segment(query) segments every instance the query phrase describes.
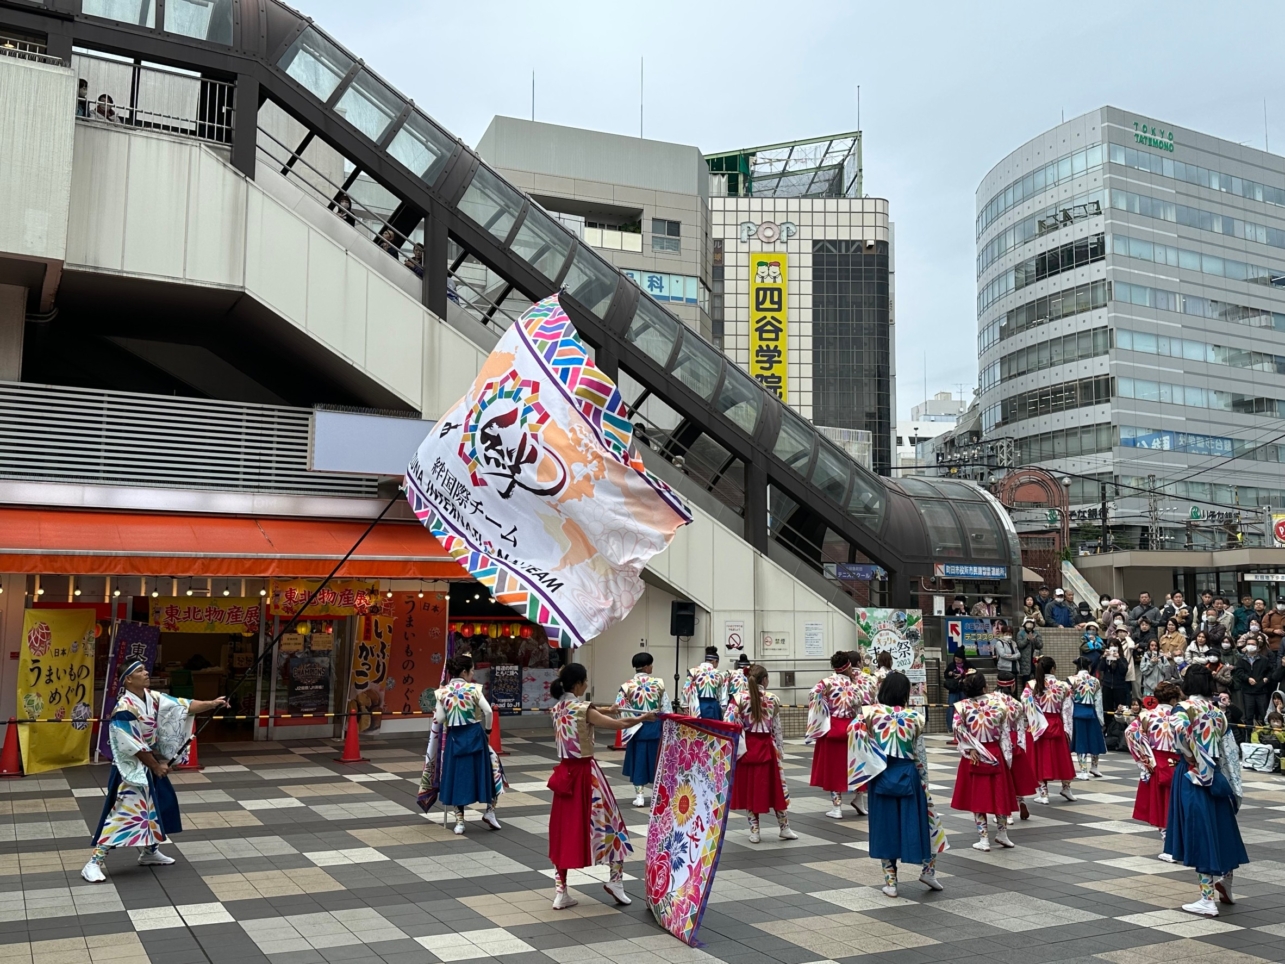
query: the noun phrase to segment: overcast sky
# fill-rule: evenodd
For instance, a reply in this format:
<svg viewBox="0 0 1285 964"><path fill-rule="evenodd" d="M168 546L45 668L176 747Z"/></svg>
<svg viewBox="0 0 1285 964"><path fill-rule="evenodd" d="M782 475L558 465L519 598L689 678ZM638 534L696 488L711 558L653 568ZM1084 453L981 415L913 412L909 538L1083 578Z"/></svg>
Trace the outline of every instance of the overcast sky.
<svg viewBox="0 0 1285 964"><path fill-rule="evenodd" d="M294 0L297 6L469 144L475 144L494 114L531 116L531 70L535 70L537 120L627 134L639 131L639 58L645 58L645 136L694 145L710 152L849 130L856 126L856 87L860 84L866 193L888 198L896 227L897 411L903 417L924 395L925 356L928 392L970 390L976 383L975 189L986 172L1013 148L1061 121L1108 103L1168 123L1263 147L1265 97L1269 139L1278 154L1285 149L1285 86L1280 69L1280 5L1268 3L961 3L738 2L718 4L652 0L646 4L543 2L422 3L411 0Z"/></svg>

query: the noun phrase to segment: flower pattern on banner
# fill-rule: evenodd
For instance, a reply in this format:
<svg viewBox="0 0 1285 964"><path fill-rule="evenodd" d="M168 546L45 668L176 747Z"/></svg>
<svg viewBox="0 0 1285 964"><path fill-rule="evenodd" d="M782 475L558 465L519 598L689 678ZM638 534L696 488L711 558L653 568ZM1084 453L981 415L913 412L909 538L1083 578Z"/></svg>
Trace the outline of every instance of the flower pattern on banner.
<svg viewBox="0 0 1285 964"><path fill-rule="evenodd" d="M646 888L648 904L660 925L684 943L697 947L696 937L712 885L723 841L734 772L740 725L693 718L668 716L663 719L663 731L646 852Z"/></svg>
<svg viewBox="0 0 1285 964"><path fill-rule="evenodd" d="M1138 764L1144 781L1149 779L1150 773L1156 766L1155 751L1174 752L1175 748L1172 714L1174 708L1167 704L1162 704L1153 708L1142 710L1126 729L1125 740L1130 753Z"/></svg>
<svg viewBox="0 0 1285 964"><path fill-rule="evenodd" d="M809 698L809 709L805 734L806 742L811 743L828 733L832 716L850 718L854 717L864 701L861 694L853 680L844 674L835 673L821 680L812 688Z"/></svg>
<svg viewBox="0 0 1285 964"><path fill-rule="evenodd" d="M1028 682L1023 692L1022 699L1027 711L1027 723L1031 737L1036 740L1042 737L1048 725L1045 715L1062 715L1064 731L1069 735L1072 731L1073 713L1070 685L1049 675L1045 680L1044 692L1036 694L1034 679Z"/></svg>

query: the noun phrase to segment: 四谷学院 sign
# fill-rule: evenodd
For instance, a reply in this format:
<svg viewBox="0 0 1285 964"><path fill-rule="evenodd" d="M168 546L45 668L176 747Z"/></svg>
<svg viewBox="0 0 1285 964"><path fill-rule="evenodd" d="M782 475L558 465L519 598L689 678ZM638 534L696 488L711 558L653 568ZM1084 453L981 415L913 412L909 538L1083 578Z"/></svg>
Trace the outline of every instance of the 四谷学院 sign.
<svg viewBox="0 0 1285 964"><path fill-rule="evenodd" d="M750 294L751 304L749 342L749 374L783 401L788 401L788 343L787 302L788 260L785 252L751 253L750 260Z"/></svg>

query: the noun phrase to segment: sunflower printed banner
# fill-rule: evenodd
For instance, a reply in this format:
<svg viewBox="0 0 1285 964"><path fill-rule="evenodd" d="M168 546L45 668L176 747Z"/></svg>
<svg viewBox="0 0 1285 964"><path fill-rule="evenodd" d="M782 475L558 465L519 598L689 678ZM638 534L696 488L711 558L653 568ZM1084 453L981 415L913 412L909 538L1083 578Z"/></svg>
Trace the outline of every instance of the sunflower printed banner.
<svg viewBox="0 0 1285 964"><path fill-rule="evenodd" d="M696 937L712 886L723 842L733 782L740 725L664 713L661 742L646 852L646 892L648 905L661 926L687 945L699 946Z"/></svg>

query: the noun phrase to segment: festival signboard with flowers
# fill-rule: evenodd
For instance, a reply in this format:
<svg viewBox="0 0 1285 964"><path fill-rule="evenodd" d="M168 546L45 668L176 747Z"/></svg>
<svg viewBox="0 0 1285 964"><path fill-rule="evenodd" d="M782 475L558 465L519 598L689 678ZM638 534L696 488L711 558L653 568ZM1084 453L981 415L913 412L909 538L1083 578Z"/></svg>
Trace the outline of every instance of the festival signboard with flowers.
<svg viewBox="0 0 1285 964"><path fill-rule="evenodd" d="M735 765L740 725L673 715L663 716L663 728L646 850L646 900L658 923L681 941L697 947L697 933L711 891L725 833Z"/></svg>
<svg viewBox="0 0 1285 964"><path fill-rule="evenodd" d="M91 608L29 609L24 612L22 644L19 660L17 698L20 714L27 722L18 727L23 772L28 775L66 766L88 763L92 712L95 639L95 611Z"/></svg>
<svg viewBox="0 0 1285 964"><path fill-rule="evenodd" d="M922 631L923 610L913 609L906 610L859 608L856 612L856 620L858 643L868 663L873 666L877 653L888 650L892 657L893 669L906 675L911 683L910 706L923 706L927 704L926 672Z"/></svg>

